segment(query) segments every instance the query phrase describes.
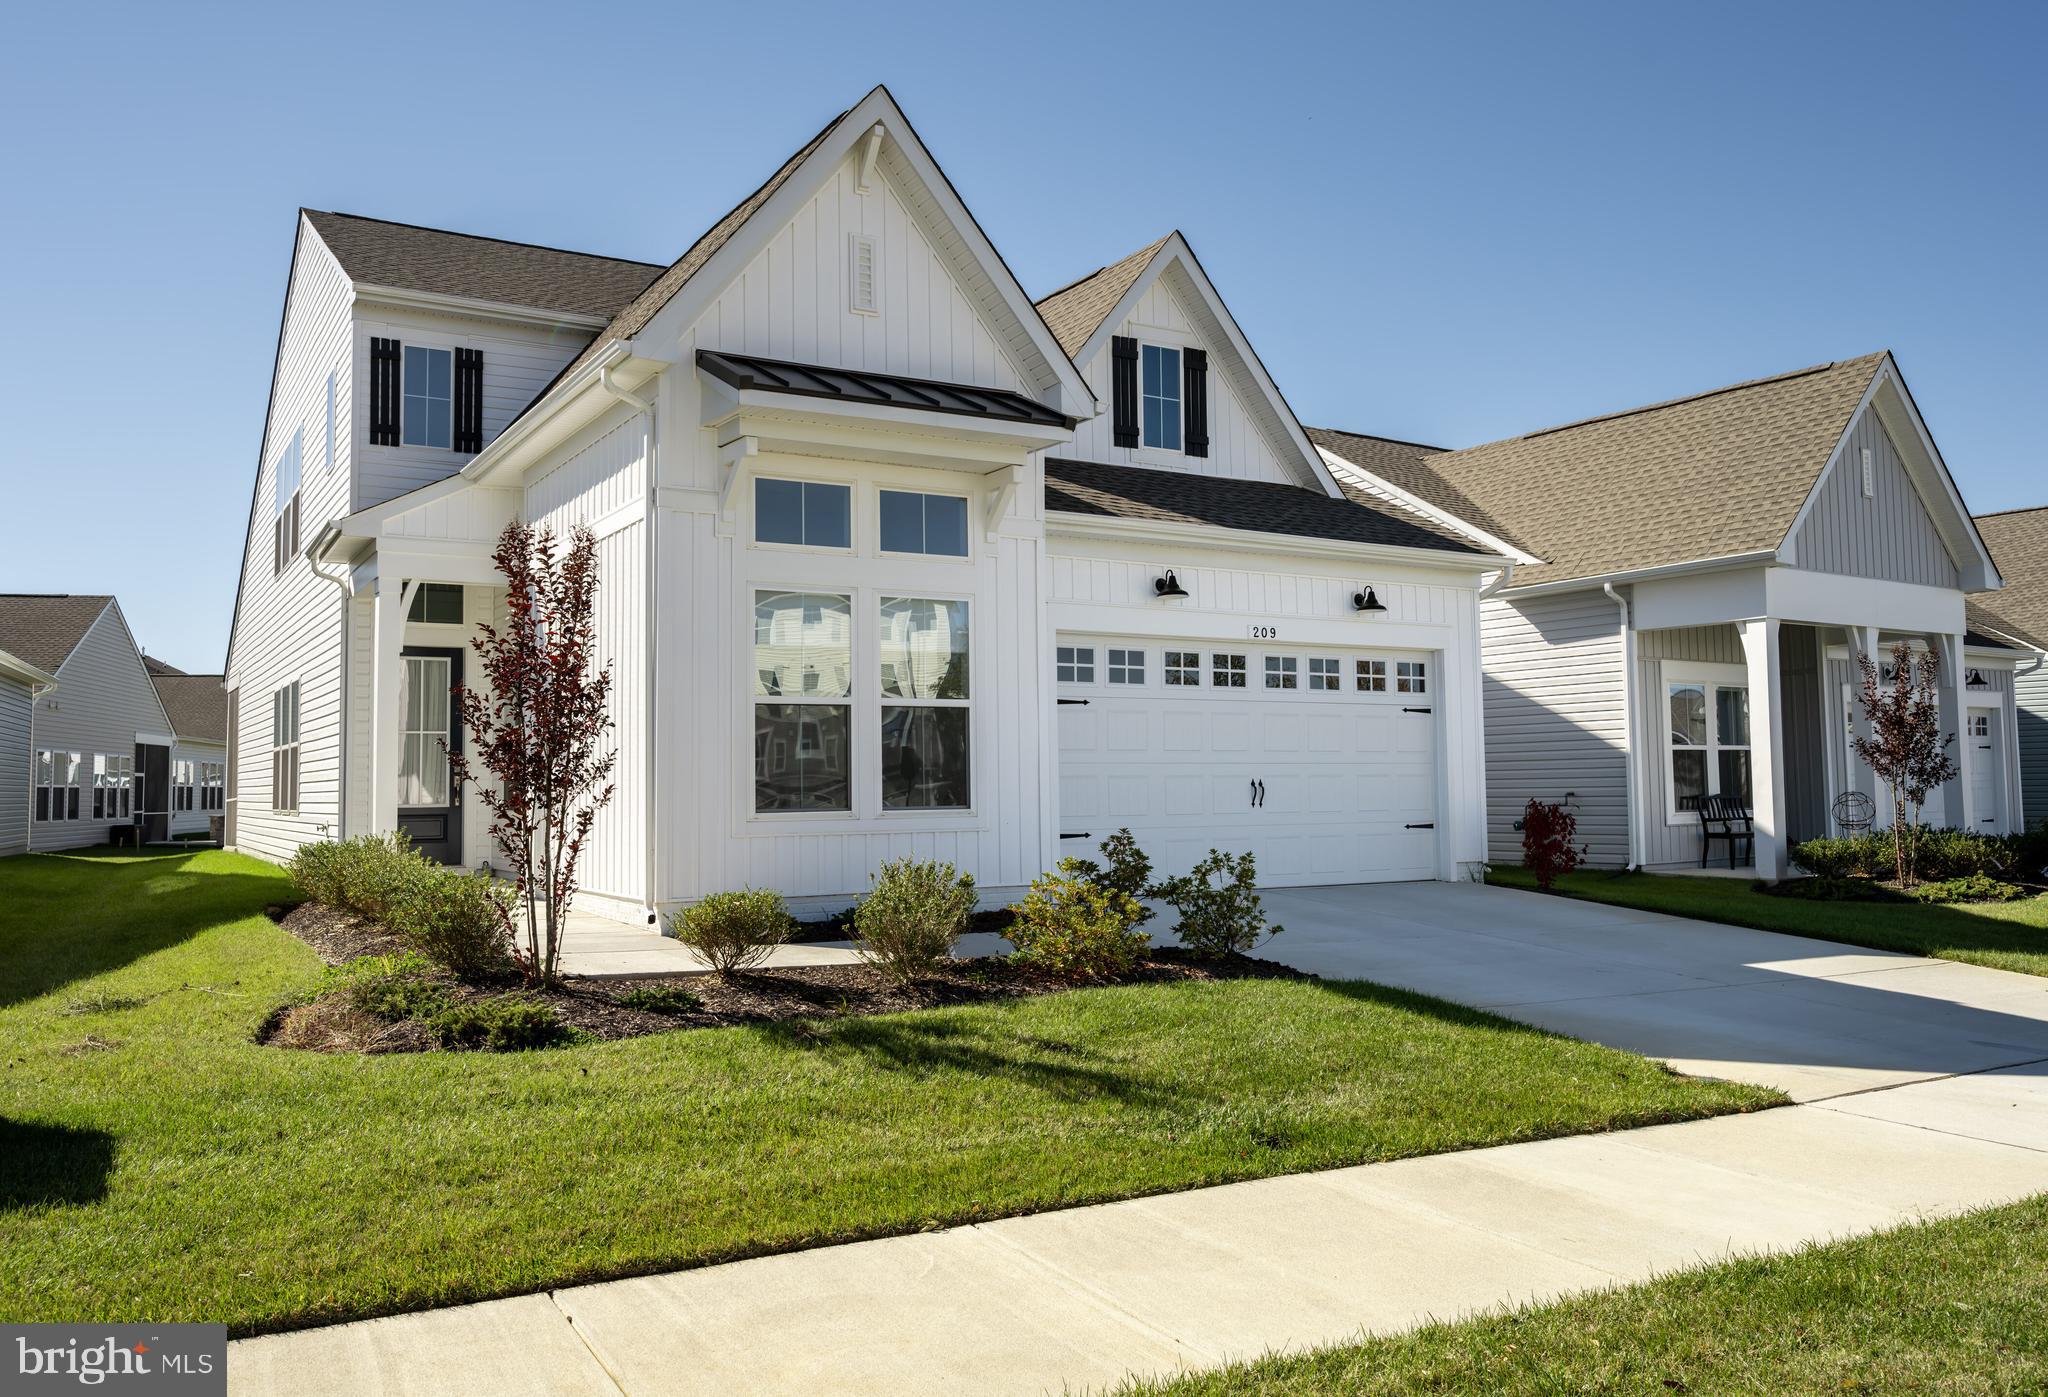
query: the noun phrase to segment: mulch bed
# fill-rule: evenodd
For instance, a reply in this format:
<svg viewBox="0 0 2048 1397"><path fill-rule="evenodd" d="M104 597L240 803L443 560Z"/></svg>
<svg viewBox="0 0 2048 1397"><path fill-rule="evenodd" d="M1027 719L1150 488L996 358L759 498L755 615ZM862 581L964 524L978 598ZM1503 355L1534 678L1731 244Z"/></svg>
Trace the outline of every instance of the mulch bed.
<svg viewBox="0 0 2048 1397"><path fill-rule="evenodd" d="M672 1031L859 1017L918 1009L1024 998L1088 987L1056 979L999 956L952 961L924 982L900 987L867 965L799 966L766 969L729 978L710 974L665 976L619 981L573 978L553 989L525 990L515 983L484 987L449 984L451 996L461 999L515 992L553 1006L563 1022L607 1041ZM435 1050L438 1045L424 1026L413 1022L391 1023L357 1011L343 996L333 995L275 1012L258 1032L258 1042L313 1051L380 1053ZM329 966L403 949L386 929L321 904L306 904L276 917L280 926L306 942ZM1203 962L1176 948L1157 948L1118 984L1154 984L1243 979L1311 979L1315 977L1274 962L1242 956ZM656 987L670 987L694 995L698 1007L670 1014L631 1007L620 998Z"/></svg>

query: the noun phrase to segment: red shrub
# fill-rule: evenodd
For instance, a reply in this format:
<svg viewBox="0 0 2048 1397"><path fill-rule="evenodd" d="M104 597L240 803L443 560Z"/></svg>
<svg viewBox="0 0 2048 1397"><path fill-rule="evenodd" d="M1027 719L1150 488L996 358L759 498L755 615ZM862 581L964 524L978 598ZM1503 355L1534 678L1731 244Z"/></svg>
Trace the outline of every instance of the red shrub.
<svg viewBox="0 0 2048 1397"><path fill-rule="evenodd" d="M1576 844L1576 818L1563 804L1545 803L1532 797L1526 806L1523 819L1523 866L1535 874L1539 890L1550 890L1558 877L1581 866L1588 848Z"/></svg>

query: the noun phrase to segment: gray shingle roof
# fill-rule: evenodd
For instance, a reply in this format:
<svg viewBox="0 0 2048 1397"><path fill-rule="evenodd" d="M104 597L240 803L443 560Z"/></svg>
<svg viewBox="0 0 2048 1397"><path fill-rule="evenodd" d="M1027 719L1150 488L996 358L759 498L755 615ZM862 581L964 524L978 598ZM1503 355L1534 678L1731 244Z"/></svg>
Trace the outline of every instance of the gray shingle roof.
<svg viewBox="0 0 2048 1397"><path fill-rule="evenodd" d="M1408 461L1358 443L1384 440L1325 430L1315 435L1327 449L1544 560L1517 570L1515 586L1584 579L1669 564L1775 549L1783 540L1883 360L1882 351L1458 451L1419 455Z"/></svg>
<svg viewBox="0 0 2048 1397"><path fill-rule="evenodd" d="M1231 479L1177 472L1048 458L1045 463L1045 505L1048 510L1096 516L1191 524L1350 542L1428 549L1478 555L1484 552L1469 540L1409 514L1396 515L1371 506L1285 483Z"/></svg>
<svg viewBox="0 0 2048 1397"><path fill-rule="evenodd" d="M220 742L226 741L228 698L221 675L192 675L171 671L152 673L152 681L175 734L180 737Z"/></svg>
<svg viewBox="0 0 2048 1397"><path fill-rule="evenodd" d="M53 675L114 598L106 595L29 594L0 594L0 648Z"/></svg>
<svg viewBox="0 0 2048 1397"><path fill-rule="evenodd" d="M141 656L144 667L152 677L163 675L178 676L187 673L178 668L145 653Z"/></svg>
<svg viewBox="0 0 2048 1397"><path fill-rule="evenodd" d="M1078 353L1142 273L1158 250L1172 237L1171 233L1118 261L1101 268L1045 296L1034 304L1061 347L1071 356Z"/></svg>
<svg viewBox="0 0 2048 1397"><path fill-rule="evenodd" d="M613 316L663 271L660 265L557 249L308 208L302 212L353 281L581 315Z"/></svg>
<svg viewBox="0 0 2048 1397"><path fill-rule="evenodd" d="M1975 523L2006 585L2002 589L1978 595L1969 601L1970 624L2000 631L2037 647L2048 648L2048 613L2048 507L2037 507L1976 516Z"/></svg>

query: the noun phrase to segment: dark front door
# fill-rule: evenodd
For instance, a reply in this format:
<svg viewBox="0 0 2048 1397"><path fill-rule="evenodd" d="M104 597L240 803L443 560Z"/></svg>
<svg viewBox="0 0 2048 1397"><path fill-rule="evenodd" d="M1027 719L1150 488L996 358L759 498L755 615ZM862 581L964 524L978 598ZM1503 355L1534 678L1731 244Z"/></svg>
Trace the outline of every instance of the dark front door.
<svg viewBox="0 0 2048 1397"><path fill-rule="evenodd" d="M135 822L141 829L141 841L146 844L167 841L170 834L170 748L162 745L138 743L135 748L135 789L132 796Z"/></svg>
<svg viewBox="0 0 2048 1397"><path fill-rule="evenodd" d="M449 753L461 750L461 734L450 692L462 683L463 654L462 650L408 647L403 652L401 707L402 741L399 770L398 824L421 854L447 865L462 862L461 798L450 771Z"/></svg>

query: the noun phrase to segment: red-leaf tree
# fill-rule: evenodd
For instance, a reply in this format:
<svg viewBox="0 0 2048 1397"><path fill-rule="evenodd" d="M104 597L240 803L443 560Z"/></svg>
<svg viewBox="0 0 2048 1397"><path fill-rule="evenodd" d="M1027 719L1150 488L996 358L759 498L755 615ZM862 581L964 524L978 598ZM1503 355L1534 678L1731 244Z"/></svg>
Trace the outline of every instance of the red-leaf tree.
<svg viewBox="0 0 2048 1397"><path fill-rule="evenodd" d="M1858 702L1870 726L1870 736L1854 736L1852 749L1891 789L1894 811L1893 829L1896 872L1901 888L1912 885L1920 809L1930 791L1958 775L1958 766L1947 751L1956 734L1940 732L1938 685L1941 660L1932 649L1917 654L1902 641L1892 649L1892 675L1888 683L1867 654L1858 655L1863 681ZM1910 831L1906 815L1909 802L1913 810Z"/></svg>
<svg viewBox="0 0 2048 1397"><path fill-rule="evenodd" d="M1576 816L1563 804L1543 802L1532 797L1526 805L1522 821L1524 867L1534 873L1540 890L1550 891L1558 877L1581 867L1589 847L1577 845Z"/></svg>
<svg viewBox="0 0 2048 1397"><path fill-rule="evenodd" d="M515 521L504 528L493 556L506 581L506 618L502 628L480 623L473 641L489 694L458 688L455 700L469 741L467 752L450 754L453 772L492 813L491 836L514 870L518 896L502 915L529 981L551 984L558 976L562 922L575 889L578 863L597 812L612 799L616 750L605 747L612 664L595 665L596 542L588 528L577 527L558 556L554 534Z"/></svg>

